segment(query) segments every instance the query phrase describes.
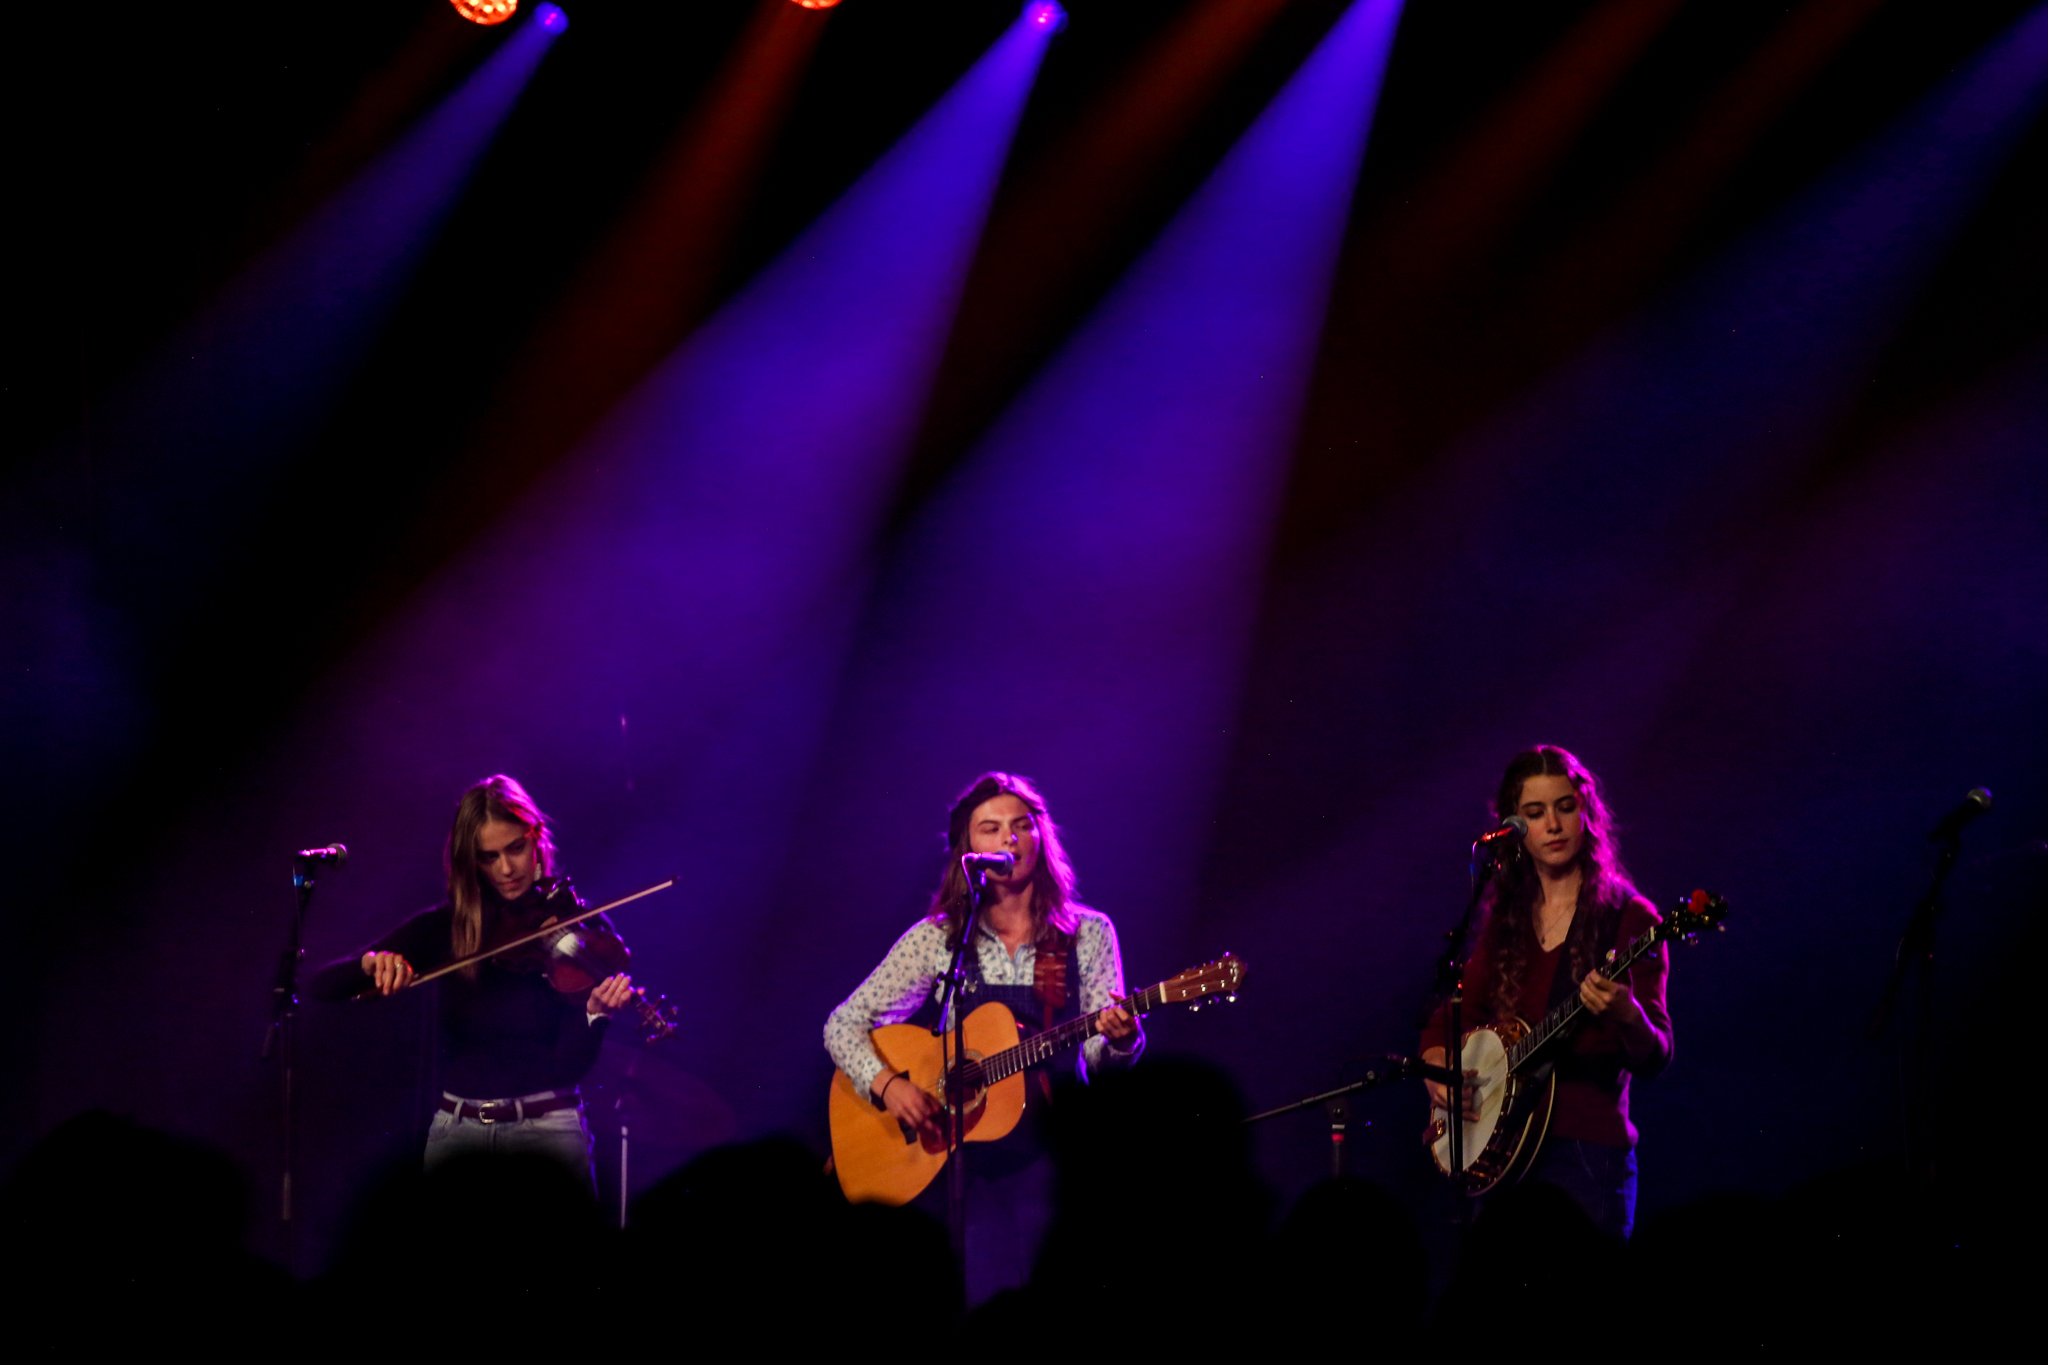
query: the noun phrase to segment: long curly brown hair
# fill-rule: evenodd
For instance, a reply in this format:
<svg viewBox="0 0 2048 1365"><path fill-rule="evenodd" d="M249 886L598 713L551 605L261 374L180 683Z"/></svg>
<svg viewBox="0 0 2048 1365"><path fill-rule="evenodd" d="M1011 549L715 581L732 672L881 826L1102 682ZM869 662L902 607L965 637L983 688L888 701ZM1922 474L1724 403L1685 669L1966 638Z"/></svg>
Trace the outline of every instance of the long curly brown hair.
<svg viewBox="0 0 2048 1365"><path fill-rule="evenodd" d="M1614 817L1592 772L1573 754L1559 746L1539 745L1516 755L1505 770L1493 802L1494 814L1503 819L1517 812L1524 783L1539 776L1564 776L1580 796L1584 838L1576 863L1581 875L1576 911L1565 943L1572 982L1581 980L1612 941L1622 909L1639 896L1620 858ZM1493 877L1483 902L1485 915L1480 940L1497 967L1484 999L1496 1022L1514 1018L1529 964L1529 945L1534 937L1533 920L1542 885L1531 859L1521 850Z"/></svg>
<svg viewBox="0 0 2048 1365"><path fill-rule="evenodd" d="M980 776L955 800L948 818L946 867L928 910L931 918L944 924L948 948L956 947L972 909L972 896L960 859L970 851L970 822L974 809L1004 793L1017 797L1032 811L1039 835L1039 856L1031 878L1034 940L1042 942L1056 934L1073 934L1076 879L1044 800L1029 777L994 770Z"/></svg>

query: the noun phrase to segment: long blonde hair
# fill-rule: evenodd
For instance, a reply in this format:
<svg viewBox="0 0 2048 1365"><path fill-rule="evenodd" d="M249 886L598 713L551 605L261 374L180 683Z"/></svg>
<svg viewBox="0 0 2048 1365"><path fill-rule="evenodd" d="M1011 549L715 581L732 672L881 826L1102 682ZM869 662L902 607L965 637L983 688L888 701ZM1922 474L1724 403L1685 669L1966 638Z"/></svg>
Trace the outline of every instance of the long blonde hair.
<svg viewBox="0 0 2048 1365"><path fill-rule="evenodd" d="M536 842L537 873L542 876L552 875L555 852L547 818L516 778L497 773L465 790L455 815L444 857L449 897L452 910L451 950L456 960L473 954L481 948L483 935L481 882L476 861L477 841L484 827L495 820L525 827ZM477 970L473 965L462 970L464 976L473 979Z"/></svg>

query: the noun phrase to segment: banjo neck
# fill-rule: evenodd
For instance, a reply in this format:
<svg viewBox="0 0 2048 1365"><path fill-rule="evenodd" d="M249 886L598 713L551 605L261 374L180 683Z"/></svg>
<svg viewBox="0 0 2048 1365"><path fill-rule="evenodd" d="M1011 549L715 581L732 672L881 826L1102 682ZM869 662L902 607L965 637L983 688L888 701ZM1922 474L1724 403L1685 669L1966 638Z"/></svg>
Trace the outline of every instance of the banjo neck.
<svg viewBox="0 0 2048 1365"><path fill-rule="evenodd" d="M1524 1035L1507 1048L1508 1071L1512 1073L1531 1059L1547 1044L1571 1027L1585 1010L1582 1002L1575 989L1570 996L1553 1009ZM1645 932L1618 950L1609 952L1600 968L1611 977L1625 971L1659 944L1668 933L1667 925L1652 924Z"/></svg>
<svg viewBox="0 0 2048 1365"><path fill-rule="evenodd" d="M1576 989L1531 1028L1518 1019L1469 1031L1460 1050L1463 1063L1492 1094L1478 1118L1465 1121L1461 1172L1450 1159L1450 1130L1445 1106L1435 1105L1428 1139L1439 1169L1454 1178L1466 1194L1480 1195L1508 1180L1522 1178L1544 1143L1555 1098L1554 1076L1543 1073L1542 1051L1571 1029L1585 1011ZM1605 955L1597 970L1615 978L1667 942L1695 943L1706 929L1723 930L1727 901L1702 889L1652 923L1637 937Z"/></svg>

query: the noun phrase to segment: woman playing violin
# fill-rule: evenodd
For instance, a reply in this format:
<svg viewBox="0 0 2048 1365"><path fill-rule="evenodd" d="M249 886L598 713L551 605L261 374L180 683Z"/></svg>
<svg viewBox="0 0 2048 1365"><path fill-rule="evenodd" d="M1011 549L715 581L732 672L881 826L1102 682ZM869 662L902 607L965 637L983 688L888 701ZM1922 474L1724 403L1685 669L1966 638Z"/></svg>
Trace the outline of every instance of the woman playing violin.
<svg viewBox="0 0 2048 1365"><path fill-rule="evenodd" d="M632 996L630 977L616 973L583 992L565 993L549 983L542 954L530 953L482 960L440 978L437 1006L442 1079L447 1088L429 1130L425 1159L428 1167L465 1152L529 1152L552 1156L591 1179L590 1139L577 1086L596 1060L609 1016ZM455 962L576 912L573 893L552 877L556 859L547 819L516 779L498 774L472 786L461 797L445 852L448 902L413 916L359 954L329 964L311 977L307 994L319 999L346 999L372 989L385 997L407 987L419 973Z"/></svg>

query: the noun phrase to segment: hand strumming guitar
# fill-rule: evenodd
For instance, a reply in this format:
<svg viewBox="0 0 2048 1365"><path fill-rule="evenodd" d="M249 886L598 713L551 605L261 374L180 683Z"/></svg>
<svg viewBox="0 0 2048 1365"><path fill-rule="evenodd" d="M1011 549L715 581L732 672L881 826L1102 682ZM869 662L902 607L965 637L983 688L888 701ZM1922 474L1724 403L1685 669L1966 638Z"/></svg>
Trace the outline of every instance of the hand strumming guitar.
<svg viewBox="0 0 2048 1365"><path fill-rule="evenodd" d="M937 1121L942 1112L941 1107L935 1099L915 1085L906 1073L885 1071L875 1080L873 1093L885 1109L900 1122L914 1129L927 1144L941 1143L945 1140Z"/></svg>

